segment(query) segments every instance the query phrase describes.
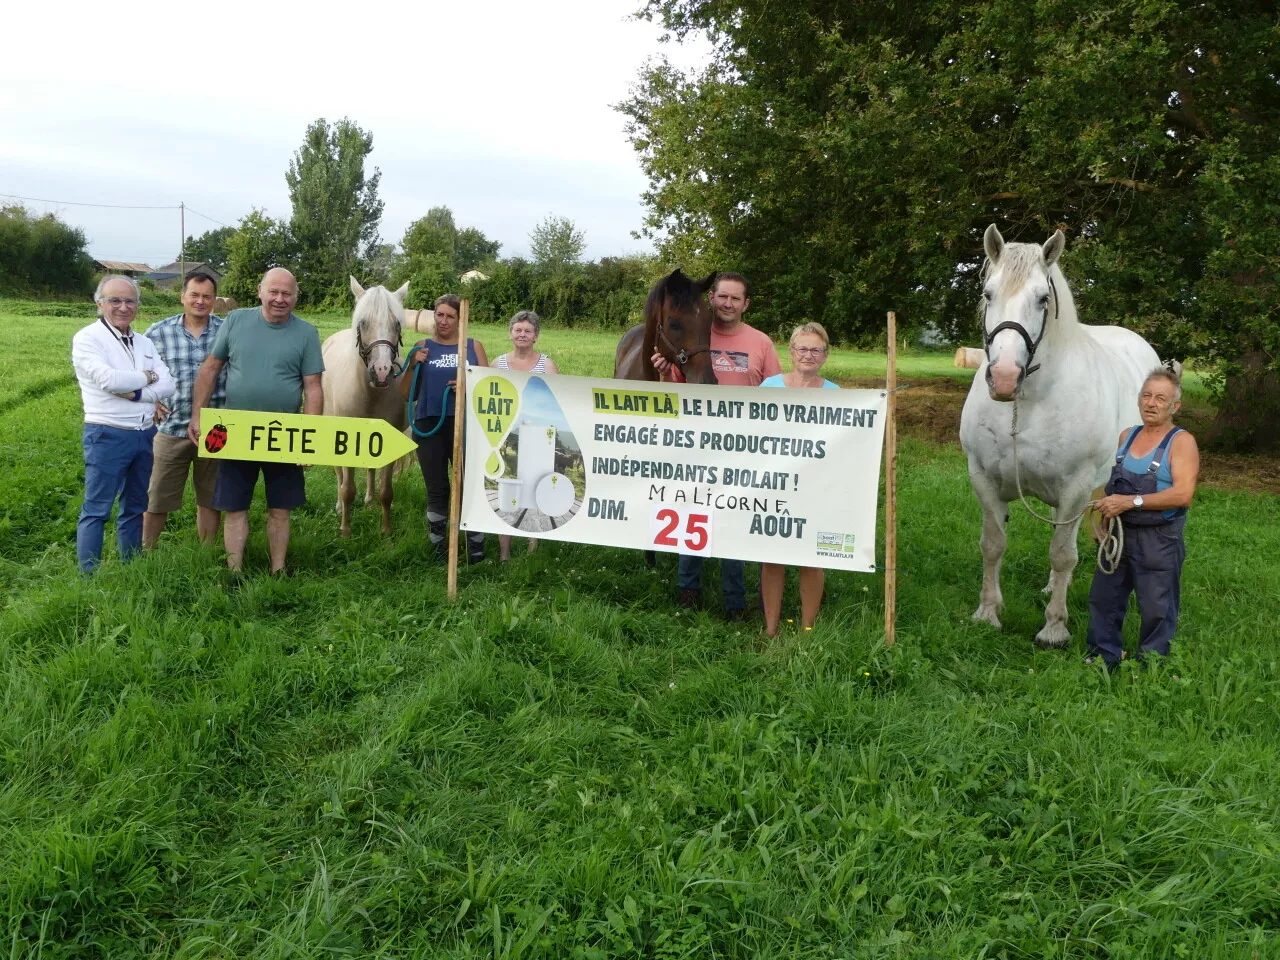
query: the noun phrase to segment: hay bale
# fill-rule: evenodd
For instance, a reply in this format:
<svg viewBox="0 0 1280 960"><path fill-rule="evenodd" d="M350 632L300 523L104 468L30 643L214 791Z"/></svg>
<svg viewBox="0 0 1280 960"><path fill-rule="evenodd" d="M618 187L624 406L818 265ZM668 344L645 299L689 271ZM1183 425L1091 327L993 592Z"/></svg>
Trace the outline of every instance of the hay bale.
<svg viewBox="0 0 1280 960"><path fill-rule="evenodd" d="M978 369L986 359L985 353L981 348L959 347L956 351L954 359L954 365L959 368L970 369Z"/></svg>
<svg viewBox="0 0 1280 960"><path fill-rule="evenodd" d="M214 304L213 313L219 316L224 316L230 311L239 308L235 299L227 297L217 297Z"/></svg>
<svg viewBox="0 0 1280 960"><path fill-rule="evenodd" d="M435 334L434 312L432 309L413 310L407 308L404 312L404 329L422 333L429 337Z"/></svg>

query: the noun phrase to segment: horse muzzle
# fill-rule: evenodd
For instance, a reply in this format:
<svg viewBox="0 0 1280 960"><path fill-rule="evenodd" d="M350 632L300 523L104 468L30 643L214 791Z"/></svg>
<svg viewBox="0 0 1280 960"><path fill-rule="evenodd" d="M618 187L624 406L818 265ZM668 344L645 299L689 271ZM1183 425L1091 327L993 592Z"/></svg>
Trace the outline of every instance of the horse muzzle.
<svg viewBox="0 0 1280 960"><path fill-rule="evenodd" d="M985 377L991 399L998 402L1009 402L1015 400L1026 377L1027 372L1024 366L1015 362L997 363L988 363Z"/></svg>

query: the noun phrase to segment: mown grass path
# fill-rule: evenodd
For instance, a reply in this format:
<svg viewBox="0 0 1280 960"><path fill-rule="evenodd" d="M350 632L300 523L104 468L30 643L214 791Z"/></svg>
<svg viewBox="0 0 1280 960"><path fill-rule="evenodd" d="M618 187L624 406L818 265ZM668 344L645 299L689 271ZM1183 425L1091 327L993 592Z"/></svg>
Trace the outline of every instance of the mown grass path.
<svg viewBox="0 0 1280 960"><path fill-rule="evenodd" d="M901 455L899 647L880 649L880 580L833 574L819 629L761 650L758 621L739 628L675 610L672 558L650 574L631 552L545 542L536 555L461 569L461 601L445 603L443 569L428 562L417 473L398 478L395 539L379 539L373 512L361 511L352 541L337 538L329 471L310 472L311 503L296 519L292 580L266 579L260 517L249 550L256 573L232 591L182 515L156 552L124 569L110 559L90 582L75 576L72 542L81 481L79 398L67 370L73 318L13 316L0 304L0 792L0 920L12 957L448 957L1265 958L1280 955L1279 672L1275 635L1280 616L1280 508L1274 495L1202 489L1189 526L1183 621L1172 660L1145 672L1127 665L1113 678L1079 664L1089 570L1083 563L1069 597L1075 645L1065 653L1036 652L1029 639L1040 624L1048 532L1015 508L1006 571L1005 632L969 623L980 580L977 512L957 446L907 438ZM543 344L571 372L607 374L613 335L548 331ZM836 377L874 376L877 357L837 356ZM950 375L945 358L909 358L904 376ZM480 333L495 354L503 330Z"/></svg>

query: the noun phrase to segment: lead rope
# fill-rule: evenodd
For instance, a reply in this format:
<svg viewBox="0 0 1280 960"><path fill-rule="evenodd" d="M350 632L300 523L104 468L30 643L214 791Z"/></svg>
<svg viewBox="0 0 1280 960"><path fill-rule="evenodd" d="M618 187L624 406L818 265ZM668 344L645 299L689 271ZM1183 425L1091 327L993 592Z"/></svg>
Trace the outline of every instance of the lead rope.
<svg viewBox="0 0 1280 960"><path fill-rule="evenodd" d="M1094 538L1098 541L1097 569L1108 576L1117 570L1123 549L1124 538L1123 527L1118 517L1111 517L1104 530L1100 513L1092 518L1091 525ZM1032 517L1054 526L1065 526L1077 523L1088 509L1088 505L1078 514L1069 520L1057 521L1036 512L1028 502L1023 492L1020 479L1020 468L1017 445L1018 404L1016 398L1013 402L1012 433L1015 480L1020 501Z"/></svg>
<svg viewBox="0 0 1280 960"><path fill-rule="evenodd" d="M413 409L416 404L418 383L415 373L406 402L406 418L413 435L420 438L428 438L439 432L447 417L446 411L453 386L446 385L442 397L442 404L441 413L435 426L431 430L424 432L417 427L413 415ZM427 348L420 346L415 346L406 357L404 364L394 371L396 376L402 376L412 361L414 354Z"/></svg>

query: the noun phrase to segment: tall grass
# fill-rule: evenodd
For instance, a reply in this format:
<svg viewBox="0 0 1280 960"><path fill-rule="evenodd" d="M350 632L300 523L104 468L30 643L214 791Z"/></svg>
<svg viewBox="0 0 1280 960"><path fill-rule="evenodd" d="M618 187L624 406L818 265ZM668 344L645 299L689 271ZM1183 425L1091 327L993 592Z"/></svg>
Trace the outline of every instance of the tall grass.
<svg viewBox="0 0 1280 960"><path fill-rule="evenodd" d="M309 472L310 505L296 516L291 580L267 579L261 515L254 515L249 580L235 588L222 577L218 552L195 543L188 509L153 553L124 568L111 559L87 582L76 575L72 537L81 481L77 391L67 382L25 399L1 377L0 571L7 599L0 614L0 926L13 957L451 957L1262 958L1280 955L1280 836L1277 832L1280 574L1277 498L1202 488L1191 516L1182 626L1170 661L1109 676L1079 664L1089 569L1083 563L1069 597L1076 643L1068 652L1038 652L1029 640L1041 624L1048 532L1016 508L1011 519L1004 632L969 622L980 580L977 513L957 447L905 440L900 463L899 646L882 649L880 579L833 573L818 628L763 647L759 620L740 627L675 608L672 558L648 574L630 552L545 541L537 554L462 568L460 602L445 601L443 568L429 562L417 476L397 479L396 537L380 539L373 510L359 514L351 541L338 539L330 471ZM0 357L31 350L33 383L62 372L72 319L31 329L0 324ZM576 373L609 367L610 338L544 334L544 345Z"/></svg>

